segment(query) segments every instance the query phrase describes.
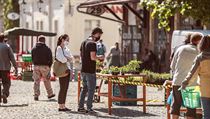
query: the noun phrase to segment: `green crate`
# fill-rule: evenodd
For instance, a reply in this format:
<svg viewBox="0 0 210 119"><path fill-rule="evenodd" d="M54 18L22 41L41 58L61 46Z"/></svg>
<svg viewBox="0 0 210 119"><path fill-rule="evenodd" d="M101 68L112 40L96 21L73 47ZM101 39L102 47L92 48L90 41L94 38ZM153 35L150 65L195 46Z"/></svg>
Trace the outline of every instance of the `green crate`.
<svg viewBox="0 0 210 119"><path fill-rule="evenodd" d="M22 56L22 60L25 62L32 62L32 58L31 54L25 54L23 55Z"/></svg>
<svg viewBox="0 0 210 119"><path fill-rule="evenodd" d="M32 75L33 77L33 72L31 71L24 71L22 75L22 80L25 81L33 81Z"/></svg>
<svg viewBox="0 0 210 119"><path fill-rule="evenodd" d="M200 96L200 90L199 86L192 86L190 87L186 87L186 88L185 90L181 90L182 97L184 106L190 108L194 109L195 108L199 108L201 107Z"/></svg>

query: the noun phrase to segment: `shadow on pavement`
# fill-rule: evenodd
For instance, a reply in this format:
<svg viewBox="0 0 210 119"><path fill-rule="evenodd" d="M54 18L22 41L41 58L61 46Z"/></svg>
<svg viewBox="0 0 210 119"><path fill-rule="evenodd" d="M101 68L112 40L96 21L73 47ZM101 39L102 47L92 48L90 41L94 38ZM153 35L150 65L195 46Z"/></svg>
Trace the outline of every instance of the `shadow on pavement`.
<svg viewBox="0 0 210 119"><path fill-rule="evenodd" d="M55 99L49 99L47 100L40 100L38 101L47 102L57 102L57 100Z"/></svg>
<svg viewBox="0 0 210 119"><path fill-rule="evenodd" d="M147 113L145 114L141 111L133 110L126 108L112 108L112 115L120 117L138 117L145 116L143 117L151 116L149 117L154 116L159 116L157 115ZM94 109L97 111L105 113L108 113L108 108L102 108L98 109Z"/></svg>
<svg viewBox="0 0 210 119"><path fill-rule="evenodd" d="M30 105L28 104L15 104L11 105L0 105L0 107L25 107Z"/></svg>

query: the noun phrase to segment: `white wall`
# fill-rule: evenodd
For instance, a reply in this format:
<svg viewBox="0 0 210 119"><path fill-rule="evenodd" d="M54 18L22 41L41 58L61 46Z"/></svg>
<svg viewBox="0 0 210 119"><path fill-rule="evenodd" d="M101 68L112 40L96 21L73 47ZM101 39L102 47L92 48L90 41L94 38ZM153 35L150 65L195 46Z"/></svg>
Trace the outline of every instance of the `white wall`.
<svg viewBox="0 0 210 119"><path fill-rule="evenodd" d="M57 36L51 39L52 44L53 45L49 47L52 49L54 55L54 50L56 45L57 39L61 34L68 34L70 37L70 45L69 47L73 55L79 55L79 50L81 42L86 39L85 36L85 20L100 20L100 26L103 30L104 33L102 37L107 48L108 49L117 41L121 40L121 38L119 34L119 28L122 24L115 22L111 21L83 14L77 12L76 7L80 2L84 2L86 0L52 0L52 25L52 32L58 31L57 32ZM22 14L21 21L21 26L25 27L26 22L30 23L29 24L29 29L35 29L36 31L36 21L41 21L42 19L44 26L44 31L49 31L49 16L39 12L37 8L36 6L36 8L32 14L32 4L28 3L30 7L29 6L29 11L32 15L30 16L31 15ZM58 22L58 28L59 29L55 30L54 22L56 19ZM44 8L48 14L48 5L47 3L45 8ZM73 12L69 13L69 6L75 6L70 10ZM50 45L49 40L47 40L47 45ZM32 21L34 21L34 27L32 27ZM110 14L106 13L107 16L111 16ZM45 0L44 0L45 3L50 2ZM118 15L122 16L122 13ZM34 15L34 17L32 17L33 13ZM29 42L29 47L30 45L30 40ZM25 49L26 51L26 45L25 47L24 51ZM31 19L34 18L34 20Z"/></svg>
<svg viewBox="0 0 210 119"><path fill-rule="evenodd" d="M104 34L102 36L103 41L107 48L108 49L117 41L121 40L119 33L119 27L122 25L119 23L115 22L88 15L82 14L77 12L76 9L76 5L82 1L83 0L72 0L71 2L74 7L75 7L74 10L73 17L72 15L68 13L68 8L67 6L68 0L65 1L66 8L65 13L65 33L69 34L71 40L70 41L70 45L69 47L72 52L73 55L79 55L79 50L81 42L85 40L85 20L100 20L100 26L103 30ZM110 14L106 14L106 16L110 16ZM121 13L120 15L122 16Z"/></svg>

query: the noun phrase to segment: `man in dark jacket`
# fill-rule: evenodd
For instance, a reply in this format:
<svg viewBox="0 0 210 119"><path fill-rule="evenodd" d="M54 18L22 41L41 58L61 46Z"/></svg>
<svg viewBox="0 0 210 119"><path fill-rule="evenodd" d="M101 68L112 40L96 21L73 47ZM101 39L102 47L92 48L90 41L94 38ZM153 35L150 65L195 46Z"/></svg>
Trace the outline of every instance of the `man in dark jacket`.
<svg viewBox="0 0 210 119"><path fill-rule="evenodd" d="M9 90L11 85L10 76L11 63L12 63L14 68L15 68L15 73L17 76L17 68L15 59L13 53L12 49L6 44L4 42L4 35L2 34L0 34L0 78L2 79L3 89L3 103L7 103L7 98L9 95Z"/></svg>
<svg viewBox="0 0 210 119"><path fill-rule="evenodd" d="M43 36L39 36L38 43L36 43L36 45L32 50L32 61L34 65L33 77L34 81L34 100L37 101L38 101L38 97L40 94L40 84L41 78L43 79L46 90L47 90L48 96L49 99L55 96L51 87L50 76L50 71L52 63L52 53L50 49L50 48L47 47L45 43L45 37Z"/></svg>

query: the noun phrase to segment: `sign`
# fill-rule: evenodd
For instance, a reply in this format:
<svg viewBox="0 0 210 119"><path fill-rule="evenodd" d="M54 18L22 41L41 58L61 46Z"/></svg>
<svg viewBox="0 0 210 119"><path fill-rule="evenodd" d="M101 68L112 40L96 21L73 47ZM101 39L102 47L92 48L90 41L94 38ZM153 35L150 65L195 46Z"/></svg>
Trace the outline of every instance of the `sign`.
<svg viewBox="0 0 210 119"><path fill-rule="evenodd" d="M96 15L99 16L103 14L104 12L105 14L105 8L102 6L94 6L92 7L88 7L86 12L90 14Z"/></svg>
<svg viewBox="0 0 210 119"><path fill-rule="evenodd" d="M19 14L15 12L10 12L9 14L8 12L7 18L11 20L15 20L19 19Z"/></svg>

